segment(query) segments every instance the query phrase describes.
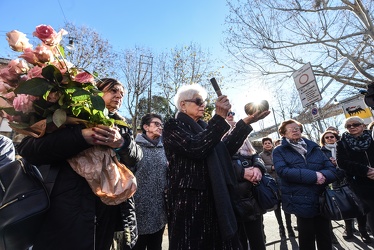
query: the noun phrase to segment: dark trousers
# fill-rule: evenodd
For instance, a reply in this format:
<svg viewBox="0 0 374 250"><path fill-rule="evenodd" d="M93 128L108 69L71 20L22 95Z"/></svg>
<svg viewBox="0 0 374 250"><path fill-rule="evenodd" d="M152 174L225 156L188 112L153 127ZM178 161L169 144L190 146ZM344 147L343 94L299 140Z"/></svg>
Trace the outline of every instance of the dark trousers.
<svg viewBox="0 0 374 250"><path fill-rule="evenodd" d="M162 228L162 229L152 234L140 235L139 233L138 239L135 246L134 246L133 250L146 250L144 249L151 250L161 250L162 248L162 243L163 235L165 227Z"/></svg>
<svg viewBox="0 0 374 250"><path fill-rule="evenodd" d="M282 212L281 205L279 204L277 209L274 210L274 213L276 217L279 227L280 228L284 229L284 225L282 219L281 210ZM286 225L287 229L292 229L291 216L291 214L287 213L284 210L285 221L286 219Z"/></svg>
<svg viewBox="0 0 374 250"><path fill-rule="evenodd" d="M255 220L248 221L244 221L240 224L239 225L239 231L240 241L243 249L246 250L248 249L248 242L249 240L250 249L259 250L264 250L266 249L264 240L263 227L263 220L262 216L258 216Z"/></svg>
<svg viewBox="0 0 374 250"><path fill-rule="evenodd" d="M367 215L367 221L371 232L374 233L374 200L370 199L361 198L361 199L370 210L368 214ZM360 223L362 224L364 223ZM360 226L360 224L358 225ZM363 226L365 225L361 225ZM360 227L358 228L360 229Z"/></svg>
<svg viewBox="0 0 374 250"><path fill-rule="evenodd" d="M297 216L297 223L299 235L299 250L316 250L315 240L317 242L317 246L318 250L332 250L332 243L330 233L330 220L320 216L318 216L311 218L303 218Z"/></svg>

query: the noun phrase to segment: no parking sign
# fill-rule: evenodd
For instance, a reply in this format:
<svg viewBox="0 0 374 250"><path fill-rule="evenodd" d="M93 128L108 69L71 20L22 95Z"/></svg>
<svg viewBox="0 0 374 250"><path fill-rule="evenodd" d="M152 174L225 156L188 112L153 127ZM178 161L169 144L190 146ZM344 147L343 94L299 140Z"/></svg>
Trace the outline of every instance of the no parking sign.
<svg viewBox="0 0 374 250"><path fill-rule="evenodd" d="M313 107L311 109L312 118L315 120L320 118L320 113L318 108L317 105L313 105Z"/></svg>
<svg viewBox="0 0 374 250"><path fill-rule="evenodd" d="M321 100L322 100L322 97L319 90L314 74L312 70L312 66L309 62L302 67L298 70L293 73L292 75L301 100L301 102L304 108L308 106ZM318 115L318 110L317 113Z"/></svg>

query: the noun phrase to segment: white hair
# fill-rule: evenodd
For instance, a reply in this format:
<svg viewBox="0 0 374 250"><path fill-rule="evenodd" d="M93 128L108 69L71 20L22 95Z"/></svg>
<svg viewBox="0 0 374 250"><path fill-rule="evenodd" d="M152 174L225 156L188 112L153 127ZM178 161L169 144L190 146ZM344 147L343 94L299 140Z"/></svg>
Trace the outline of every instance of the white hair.
<svg viewBox="0 0 374 250"><path fill-rule="evenodd" d="M358 123L365 124L364 120L361 118L357 116L353 116L348 118L345 120L345 126L351 121L360 122Z"/></svg>
<svg viewBox="0 0 374 250"><path fill-rule="evenodd" d="M174 103L178 110L178 111L182 111L180 103L184 100L191 99L196 95L200 95L204 101L207 97L207 92L201 85L197 84L192 84L190 85L184 85L179 88L174 98Z"/></svg>

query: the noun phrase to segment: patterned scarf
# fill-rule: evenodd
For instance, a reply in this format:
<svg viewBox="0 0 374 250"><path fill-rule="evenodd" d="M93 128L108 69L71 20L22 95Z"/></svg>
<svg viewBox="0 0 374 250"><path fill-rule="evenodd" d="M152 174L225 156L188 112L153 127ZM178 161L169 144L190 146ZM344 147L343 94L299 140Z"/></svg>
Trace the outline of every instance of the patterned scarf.
<svg viewBox="0 0 374 250"><path fill-rule="evenodd" d="M333 159L334 158L336 158L336 143L332 144L325 144L324 147L329 150L331 151Z"/></svg>
<svg viewBox="0 0 374 250"><path fill-rule="evenodd" d="M286 139L293 148L299 153L304 156L307 152L307 145L304 140L300 138L300 140L296 141L291 140L286 138Z"/></svg>
<svg viewBox="0 0 374 250"><path fill-rule="evenodd" d="M355 137L348 133L349 132L344 132L342 138L343 139L347 142L350 148L354 151L363 151L368 149L373 139L369 130L364 130L362 135Z"/></svg>

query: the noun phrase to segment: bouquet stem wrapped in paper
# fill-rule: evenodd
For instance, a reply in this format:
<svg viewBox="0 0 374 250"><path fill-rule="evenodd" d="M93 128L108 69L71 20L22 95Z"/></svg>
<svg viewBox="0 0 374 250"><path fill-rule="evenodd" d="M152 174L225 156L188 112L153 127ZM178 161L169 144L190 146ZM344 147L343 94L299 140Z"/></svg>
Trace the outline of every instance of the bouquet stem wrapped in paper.
<svg viewBox="0 0 374 250"><path fill-rule="evenodd" d="M136 180L132 172L123 164L118 161L115 153L111 148L103 146L95 146L83 151L74 157L68 160L69 163L74 170L80 175L86 179L92 190L105 204L112 205L116 205L123 202L132 196L136 190Z"/></svg>
<svg viewBox="0 0 374 250"><path fill-rule="evenodd" d="M19 133L39 138L58 129L62 128L65 124L73 124L84 123L88 128L101 124L108 126L120 125L128 126L125 122L112 119L108 117L101 91L95 86L94 76L86 71L75 67L64 58L65 53L63 48L60 44L62 37L68 33L62 29L58 32L48 25L39 25L32 34L42 41L34 50L24 34L16 30L7 33L7 39L10 47L15 51L22 52L18 59L10 61L6 67L0 70L0 108L3 112L2 116L9 120L9 126ZM136 181L134 175L122 164L118 162L115 152L111 148L94 146L93 147L68 160L74 170L87 180L94 193L100 197L105 204L114 205L122 202L133 195L136 189Z"/></svg>

